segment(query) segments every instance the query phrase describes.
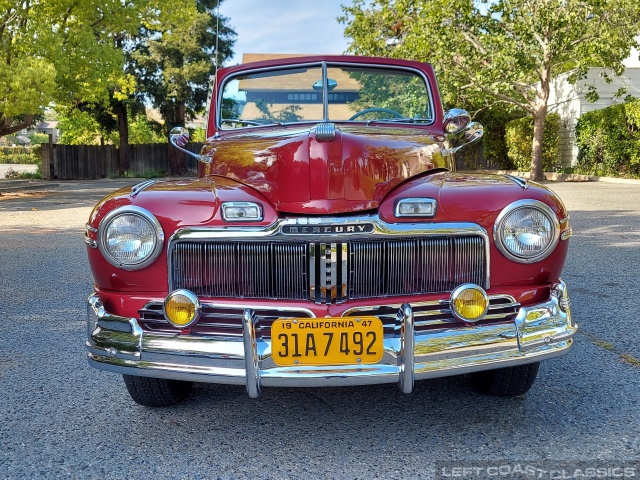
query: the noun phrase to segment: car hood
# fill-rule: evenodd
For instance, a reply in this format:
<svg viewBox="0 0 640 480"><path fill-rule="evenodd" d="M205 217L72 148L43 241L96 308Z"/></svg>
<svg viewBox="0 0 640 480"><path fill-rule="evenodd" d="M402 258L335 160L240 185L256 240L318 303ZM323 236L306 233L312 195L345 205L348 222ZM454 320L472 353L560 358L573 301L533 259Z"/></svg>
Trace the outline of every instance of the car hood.
<svg viewBox="0 0 640 480"><path fill-rule="evenodd" d="M451 167L452 158L446 151L445 137L440 133L420 128L362 126L337 126L334 139L326 141L316 139L316 128L275 128L265 133L264 128L259 132L226 133L218 137L205 146L203 153L213 159L209 169L209 174L222 176L238 181L262 193L278 212L305 214L328 214L352 212L375 209L391 190L409 178L428 171Z"/></svg>

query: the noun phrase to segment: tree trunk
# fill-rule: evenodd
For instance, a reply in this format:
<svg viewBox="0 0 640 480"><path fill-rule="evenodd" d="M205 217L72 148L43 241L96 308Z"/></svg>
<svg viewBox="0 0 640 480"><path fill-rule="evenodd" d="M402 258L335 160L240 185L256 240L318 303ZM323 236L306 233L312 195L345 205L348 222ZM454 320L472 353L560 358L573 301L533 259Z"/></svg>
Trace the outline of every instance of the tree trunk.
<svg viewBox="0 0 640 480"><path fill-rule="evenodd" d="M532 154L530 178L535 181L539 181L544 180L542 155L543 149L543 138L547 109L546 105L539 109L534 115L534 126L532 148Z"/></svg>
<svg viewBox="0 0 640 480"><path fill-rule="evenodd" d="M169 143L169 149L168 154L170 173L172 175L184 175L186 172L185 155L172 145ZM169 131L174 127L178 126L185 127L185 110L186 112L184 101L177 100L175 104L173 114L174 120L174 124L169 126Z"/></svg>
<svg viewBox="0 0 640 480"><path fill-rule="evenodd" d="M118 120L119 141L118 160L118 174L123 176L125 171L129 170L130 164L129 166L128 122L126 105L122 102L117 102L115 108Z"/></svg>

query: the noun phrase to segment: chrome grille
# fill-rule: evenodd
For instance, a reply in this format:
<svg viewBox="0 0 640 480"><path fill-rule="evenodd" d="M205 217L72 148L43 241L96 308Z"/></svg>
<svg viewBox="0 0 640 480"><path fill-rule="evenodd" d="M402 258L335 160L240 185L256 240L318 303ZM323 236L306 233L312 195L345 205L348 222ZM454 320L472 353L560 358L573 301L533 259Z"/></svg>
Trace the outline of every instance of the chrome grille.
<svg viewBox="0 0 640 480"><path fill-rule="evenodd" d="M350 299L371 298L449 292L462 283L474 283L486 288L488 286L486 248L484 237L476 235L445 237L441 236L383 239L357 239L346 242L270 241L224 241L216 240L177 242L173 244L170 256L170 289L186 288L201 297L220 298L262 298L294 300L310 300L320 304L340 303Z"/></svg>
<svg viewBox="0 0 640 480"><path fill-rule="evenodd" d="M197 296L220 298L269 298L299 300L308 298L308 275L307 244L303 242L208 242L178 242L171 251L171 281L172 289L184 288L193 291Z"/></svg>
<svg viewBox="0 0 640 480"><path fill-rule="evenodd" d="M485 247L483 238L475 236L467 237L449 237L417 238L394 240L353 241L350 245L349 298L366 298L447 292L464 283L473 283L486 287L486 270Z"/></svg>

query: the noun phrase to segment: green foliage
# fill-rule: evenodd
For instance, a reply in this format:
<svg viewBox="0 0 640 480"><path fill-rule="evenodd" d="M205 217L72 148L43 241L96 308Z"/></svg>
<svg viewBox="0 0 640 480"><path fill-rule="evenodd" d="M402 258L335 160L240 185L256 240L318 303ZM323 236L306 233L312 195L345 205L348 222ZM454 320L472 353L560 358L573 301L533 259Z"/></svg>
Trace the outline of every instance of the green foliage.
<svg viewBox="0 0 640 480"><path fill-rule="evenodd" d="M576 173L604 176L640 178L640 99L580 115L576 129L576 136L579 149L578 160L575 169Z"/></svg>
<svg viewBox="0 0 640 480"><path fill-rule="evenodd" d="M533 120L531 117L525 117L507 122L505 130L505 139L508 157L518 171L529 171L531 166L533 133L534 129ZM546 116L544 133L542 145L542 163L543 171L555 171L558 163L558 134L559 130L560 118L558 114L553 113Z"/></svg>
<svg viewBox="0 0 640 480"><path fill-rule="evenodd" d="M59 128L61 131L61 136L58 143L73 145L99 145L101 142L101 137L111 140L106 132L101 129L99 123L88 112L76 109L63 109L59 114Z"/></svg>
<svg viewBox="0 0 640 480"><path fill-rule="evenodd" d="M190 137L192 142L197 143L203 143L206 139L206 131L205 129L201 127L196 127L198 128L189 129L190 131Z"/></svg>
<svg viewBox="0 0 640 480"><path fill-rule="evenodd" d="M215 73L216 61L220 65L232 55L232 48L236 34L228 24L228 18L215 16L219 0L196 0L183 5L178 10L165 9L158 24L144 26L136 37L129 57L132 72L136 77L141 97L152 102L160 111L165 122L165 135L173 127L179 125L184 126L185 116L193 116L197 111L201 111L210 92L209 87L210 78Z"/></svg>
<svg viewBox="0 0 640 480"><path fill-rule="evenodd" d="M515 167L507 152L507 146L505 138L506 132L506 127L509 122L518 118L522 118L522 113L511 108L505 108L504 104L499 104L487 109L481 110L475 115L474 120L482 124L485 128L485 132L482 140L483 152L487 166L507 170L515 169Z"/></svg>
<svg viewBox="0 0 640 480"><path fill-rule="evenodd" d="M167 176L167 172L166 172L162 170L147 170L143 172L142 177L146 178L147 179L151 179L163 177Z"/></svg>
<svg viewBox="0 0 640 480"><path fill-rule="evenodd" d="M119 144L119 135L117 131L111 131L104 128L105 122L99 123L93 115L87 111L76 109L66 109L59 114L59 126L62 134L58 143L74 145L100 145L102 138L105 143ZM129 144L166 143L166 138L157 131L153 122L147 119L146 115L138 113L134 115L129 114Z"/></svg>
<svg viewBox="0 0 640 480"><path fill-rule="evenodd" d="M47 143L49 142L49 138L48 134L38 133L34 133L30 135L29 136L30 141L31 139L32 144L40 144Z"/></svg>
<svg viewBox="0 0 640 480"><path fill-rule="evenodd" d="M346 36L353 39L349 49L352 53L411 59L433 63L438 75L444 103L450 105L473 104L479 106L505 102L539 119L547 113L551 78L560 73L571 71L570 81L578 81L592 65L608 68L618 74L623 71L622 61L627 57L632 46L637 46L636 38L640 33L640 3L634 0L354 0L351 5L343 7ZM534 177L541 173L540 150L534 152L537 160Z"/></svg>
<svg viewBox="0 0 640 480"><path fill-rule="evenodd" d="M98 104L109 101L110 91L125 91L132 88L131 77L124 72L124 53L118 46L126 36L136 32L141 25L157 19L159 8L164 2L157 0L138 0L131 2L115 2L108 0L49 0L39 1L3 2L0 18L0 135L11 133L34 123L51 103L62 105L76 105L82 102Z"/></svg>
<svg viewBox="0 0 640 480"><path fill-rule="evenodd" d="M18 147L0 147L0 164L39 164L41 161L40 152L40 148L35 146L22 147L16 146Z"/></svg>
<svg viewBox="0 0 640 480"><path fill-rule="evenodd" d="M129 144L135 144L167 143L167 139L154 128L154 122L150 121L145 114L137 114L132 118L130 117L128 122L129 130Z"/></svg>

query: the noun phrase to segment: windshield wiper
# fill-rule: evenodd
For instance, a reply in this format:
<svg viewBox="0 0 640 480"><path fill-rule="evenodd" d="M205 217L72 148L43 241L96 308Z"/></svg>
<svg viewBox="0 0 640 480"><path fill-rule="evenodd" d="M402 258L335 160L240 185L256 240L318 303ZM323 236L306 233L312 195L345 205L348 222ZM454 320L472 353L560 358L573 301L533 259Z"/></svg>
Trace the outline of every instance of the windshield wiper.
<svg viewBox="0 0 640 480"><path fill-rule="evenodd" d="M369 126L370 124L377 123L415 123L415 119L411 118L401 118L393 117L395 118L378 119L374 119L366 121L365 125Z"/></svg>

